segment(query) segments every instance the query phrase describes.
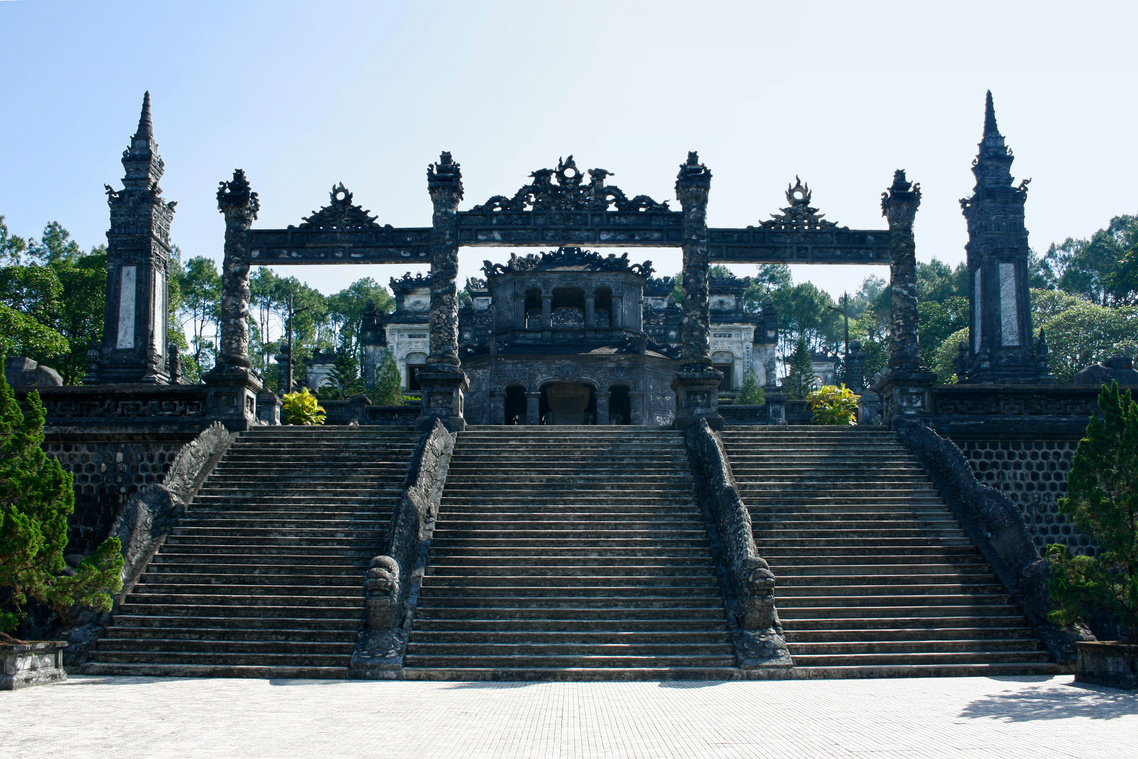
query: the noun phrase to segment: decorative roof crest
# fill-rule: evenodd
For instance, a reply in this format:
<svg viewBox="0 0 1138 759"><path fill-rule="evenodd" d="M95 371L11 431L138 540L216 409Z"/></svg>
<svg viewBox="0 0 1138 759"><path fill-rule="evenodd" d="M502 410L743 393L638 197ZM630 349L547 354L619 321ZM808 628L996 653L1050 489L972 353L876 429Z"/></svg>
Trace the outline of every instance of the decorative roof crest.
<svg viewBox="0 0 1138 759"><path fill-rule="evenodd" d="M789 206L781 209L782 214L771 214L772 219L760 223L760 228L781 231L801 231L840 228L835 222L824 219L824 214L817 213L818 209L810 205L812 193L808 186L796 175L795 185L788 185L786 196Z"/></svg>
<svg viewBox="0 0 1138 759"><path fill-rule="evenodd" d="M660 203L645 195L638 195L630 200L618 187L605 185L605 179L613 174L605 169L596 168L588 170L589 182L583 184L581 174L571 154L567 159L560 159L556 170L540 169L531 173L533 181L519 189L512 198L498 195L471 209L469 213L506 212L559 211L563 212L600 211L658 213L671 212L666 202Z"/></svg>
<svg viewBox="0 0 1138 759"><path fill-rule="evenodd" d="M390 278L390 287L393 292L409 292L410 290L429 287L431 282L430 274L425 274L421 272L414 274L407 272L400 278Z"/></svg>
<svg viewBox="0 0 1138 759"><path fill-rule="evenodd" d="M306 217L303 217L303 222L297 226L290 225L288 229L311 229L329 231L343 231L386 228L390 229L392 225L379 225L375 223L376 218L361 207L352 203L353 194L340 182L330 191L330 204Z"/></svg>
<svg viewBox="0 0 1138 759"><path fill-rule="evenodd" d="M530 254L520 257L515 253L511 253L510 260L505 264L497 264L484 260L483 271L488 279L502 274L535 271L545 271L573 267L591 271L628 272L649 278L654 271L650 261L646 261L642 264L630 263L627 252L618 258L615 254L604 255L577 247L561 247L556 250L540 254Z"/></svg>

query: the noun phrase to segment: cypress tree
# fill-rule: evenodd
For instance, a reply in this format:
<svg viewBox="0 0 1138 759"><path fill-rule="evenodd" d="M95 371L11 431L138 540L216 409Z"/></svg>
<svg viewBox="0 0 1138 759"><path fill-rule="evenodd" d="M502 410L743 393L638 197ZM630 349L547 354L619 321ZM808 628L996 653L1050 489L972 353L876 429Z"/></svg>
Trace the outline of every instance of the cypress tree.
<svg viewBox="0 0 1138 759"><path fill-rule="evenodd" d="M72 571L68 569L63 557L67 541L67 522L74 509L73 478L56 461L47 457L42 448L45 412L38 392L32 391L27 395L27 414L22 410L5 378L0 373L0 634L13 633L26 616L25 605L32 600L47 604L62 614L77 603L97 611L110 611L112 604L111 594L121 589L123 561L119 539L111 537Z"/></svg>

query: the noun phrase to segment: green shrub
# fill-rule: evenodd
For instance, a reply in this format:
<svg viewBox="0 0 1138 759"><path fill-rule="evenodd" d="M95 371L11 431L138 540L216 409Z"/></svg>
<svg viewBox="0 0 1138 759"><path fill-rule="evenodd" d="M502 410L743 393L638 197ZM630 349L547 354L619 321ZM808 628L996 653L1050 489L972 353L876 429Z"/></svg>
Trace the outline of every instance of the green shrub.
<svg viewBox="0 0 1138 759"><path fill-rule="evenodd" d="M1129 390L1121 393L1115 381L1102 389L1098 403L1103 419L1093 416L1078 447L1067 478L1067 495L1058 500L1060 511L1071 517L1079 529L1097 542L1101 550L1097 557L1073 555L1064 544L1048 545L1047 558L1052 568L1048 589L1059 608L1050 614L1050 621L1059 624L1071 624L1096 611L1115 615L1130 631L1129 640L1138 640L1138 406Z"/></svg>
<svg viewBox="0 0 1138 759"><path fill-rule="evenodd" d="M299 391L287 394L282 397L282 423L293 425L316 425L323 424L326 417L324 408L320 406L317 399L308 388L303 388Z"/></svg>
<svg viewBox="0 0 1138 759"><path fill-rule="evenodd" d="M812 422L816 424L831 425L851 425L856 424L858 396L851 390L843 385L838 386L826 385L808 394L806 399L813 412Z"/></svg>
<svg viewBox="0 0 1138 759"><path fill-rule="evenodd" d="M14 632L26 614L24 607L30 600L48 604L63 615L77 603L97 611L109 611L112 607L111 594L121 590L123 561L120 540L112 536L73 570L68 569L63 557L67 541L67 522L74 509L73 477L42 451L44 410L38 393L33 391L27 397L27 415L22 411L2 373L0 373L0 635Z"/></svg>
<svg viewBox="0 0 1138 759"><path fill-rule="evenodd" d="M766 403L765 390L758 384L756 375L753 370L747 373L741 385L739 392L734 401L736 405L762 405Z"/></svg>

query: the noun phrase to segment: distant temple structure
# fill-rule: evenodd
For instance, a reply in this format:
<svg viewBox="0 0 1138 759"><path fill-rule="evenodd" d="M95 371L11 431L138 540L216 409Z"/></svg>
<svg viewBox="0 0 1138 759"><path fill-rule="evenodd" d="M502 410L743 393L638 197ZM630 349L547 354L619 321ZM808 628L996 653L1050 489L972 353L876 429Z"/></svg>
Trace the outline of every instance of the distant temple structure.
<svg viewBox="0 0 1138 759"><path fill-rule="evenodd" d="M625 256L603 255L576 247L563 247L549 253L512 256L507 264L484 263L485 278L467 280L459 313L459 355L471 386L466 395L465 418L472 424L602 424L667 425L674 421L675 397L669 385L678 367L683 311L671 296L675 280L653 278L650 262L635 264ZM749 371L760 385L774 385L778 316L770 300L756 314L745 309L744 294L750 280L731 277L710 280L711 365L722 374L720 393L736 392ZM390 281L397 305L392 315L367 313L362 332L366 376L372 376L382 351L390 348L409 394L420 390L417 374L426 365L429 352L429 278L409 275Z"/></svg>

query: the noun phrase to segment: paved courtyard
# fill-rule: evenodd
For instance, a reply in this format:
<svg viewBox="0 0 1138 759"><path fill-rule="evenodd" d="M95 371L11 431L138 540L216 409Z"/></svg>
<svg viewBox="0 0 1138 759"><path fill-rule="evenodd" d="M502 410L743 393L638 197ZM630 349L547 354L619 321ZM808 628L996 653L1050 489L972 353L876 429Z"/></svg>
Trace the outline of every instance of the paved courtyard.
<svg viewBox="0 0 1138 759"><path fill-rule="evenodd" d="M465 759L469 757L778 757L1031 757L1138 758L1138 694L1104 688L1076 686L1070 676L1046 677L735 682L474 683L75 677L65 683L0 694L0 755L5 759L171 757L372 757Z"/></svg>

